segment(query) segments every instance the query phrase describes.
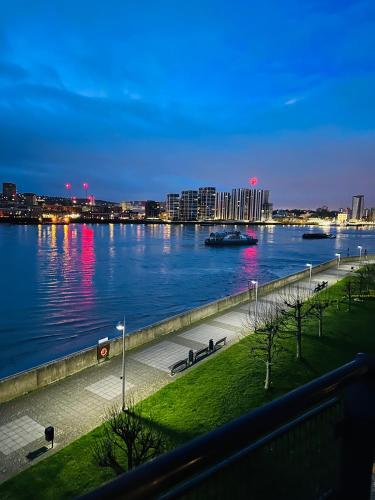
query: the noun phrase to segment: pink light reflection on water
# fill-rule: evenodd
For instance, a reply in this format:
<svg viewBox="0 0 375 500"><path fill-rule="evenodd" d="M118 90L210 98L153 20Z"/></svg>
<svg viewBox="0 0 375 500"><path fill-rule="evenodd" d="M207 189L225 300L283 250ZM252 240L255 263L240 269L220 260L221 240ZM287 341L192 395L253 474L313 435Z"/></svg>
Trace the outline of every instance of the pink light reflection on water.
<svg viewBox="0 0 375 500"><path fill-rule="evenodd" d="M93 280L95 269L95 264L96 260L94 244L94 230L86 225L83 225L81 235L81 257L80 261L81 273L80 294L83 298L82 304L86 305L91 304L94 299L94 285Z"/></svg>
<svg viewBox="0 0 375 500"><path fill-rule="evenodd" d="M234 284L231 293L238 293L248 289L248 281L257 279L259 273L258 260L258 247L255 245L243 248L241 251L240 261L241 265ZM250 229L246 234L256 237L255 233Z"/></svg>

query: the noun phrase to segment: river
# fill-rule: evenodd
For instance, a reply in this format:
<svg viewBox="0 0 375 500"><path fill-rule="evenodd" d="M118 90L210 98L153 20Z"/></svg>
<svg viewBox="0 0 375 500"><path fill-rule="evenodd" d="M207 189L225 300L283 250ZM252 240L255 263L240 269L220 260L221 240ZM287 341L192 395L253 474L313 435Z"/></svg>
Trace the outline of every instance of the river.
<svg viewBox="0 0 375 500"><path fill-rule="evenodd" d="M369 252L375 252L375 230L360 228L335 228L329 230L338 234L335 240L302 240L302 234L317 228L296 226L243 226L239 228L259 239L257 247L213 248L203 246L204 239L214 228L196 225L123 225L15 226L2 224L0 228L1 297L0 304L0 333L1 349L0 378L94 345L99 338L118 336L115 326L125 313L128 332L170 316L247 288L248 279L256 279L263 283L303 269L308 262L315 264L334 258L335 253L358 255L358 244Z"/></svg>

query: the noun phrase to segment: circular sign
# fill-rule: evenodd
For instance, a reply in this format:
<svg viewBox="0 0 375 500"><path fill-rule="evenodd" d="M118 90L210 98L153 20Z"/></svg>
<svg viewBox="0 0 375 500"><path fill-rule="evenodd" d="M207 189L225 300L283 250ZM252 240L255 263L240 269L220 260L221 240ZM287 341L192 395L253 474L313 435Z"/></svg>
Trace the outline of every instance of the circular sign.
<svg viewBox="0 0 375 500"><path fill-rule="evenodd" d="M108 353L108 351L107 347L102 347L100 351L100 355L103 357L106 357Z"/></svg>

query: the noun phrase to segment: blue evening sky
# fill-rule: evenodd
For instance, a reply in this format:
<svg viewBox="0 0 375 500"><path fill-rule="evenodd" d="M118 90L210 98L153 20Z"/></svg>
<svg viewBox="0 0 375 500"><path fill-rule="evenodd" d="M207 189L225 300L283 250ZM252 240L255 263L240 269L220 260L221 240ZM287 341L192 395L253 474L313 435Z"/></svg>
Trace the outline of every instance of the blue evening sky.
<svg viewBox="0 0 375 500"><path fill-rule="evenodd" d="M365 194L366 206L375 206L375 2L371 0L227 0L133 0L60 0L0 1L0 181L16 181L19 190L50 194L63 194L65 182L72 182L74 195L82 195L81 183L87 181L95 197L118 201L133 199L164 199L164 194L211 184L222 190L246 186L248 177L258 176L260 187L269 188L276 207L315 207L326 204L333 208L350 205L352 194Z"/></svg>

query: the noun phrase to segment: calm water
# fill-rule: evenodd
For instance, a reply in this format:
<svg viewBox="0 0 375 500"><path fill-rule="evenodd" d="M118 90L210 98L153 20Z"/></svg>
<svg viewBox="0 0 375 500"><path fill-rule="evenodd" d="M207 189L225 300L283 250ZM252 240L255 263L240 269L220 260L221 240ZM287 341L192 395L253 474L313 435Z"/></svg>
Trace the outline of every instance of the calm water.
<svg viewBox="0 0 375 500"><path fill-rule="evenodd" d="M333 258L335 252L358 254L357 245L360 244L369 251L375 252L375 231L359 229L339 229L335 240L306 241L301 239L302 233L313 229L305 227L256 227L248 229L248 233L260 239L257 246L246 248L208 248L203 245L203 240L213 228L200 226L134 225L8 226L0 224L0 260L2 282L0 308L0 337L2 349L0 377L5 376L93 345L103 336L113 337L117 335L115 324L126 313L128 332L162 319L246 288L248 279L258 279L262 283L304 269L306 262L318 263Z"/></svg>

